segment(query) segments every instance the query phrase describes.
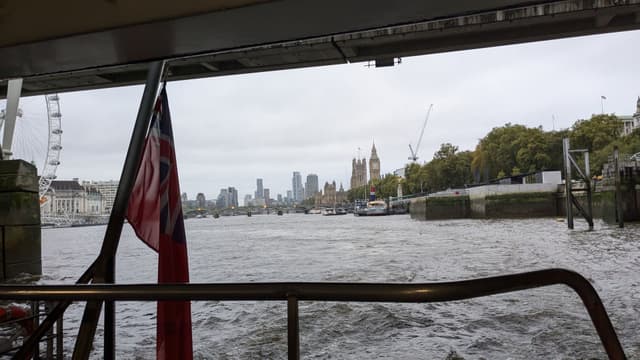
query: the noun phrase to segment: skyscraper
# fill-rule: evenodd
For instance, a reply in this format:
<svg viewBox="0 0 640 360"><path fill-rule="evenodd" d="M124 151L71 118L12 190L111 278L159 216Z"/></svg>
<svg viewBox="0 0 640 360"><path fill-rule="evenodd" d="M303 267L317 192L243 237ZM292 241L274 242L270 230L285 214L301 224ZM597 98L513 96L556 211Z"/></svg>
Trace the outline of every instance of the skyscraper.
<svg viewBox="0 0 640 360"><path fill-rule="evenodd" d="M377 180L381 178L380 169L380 159L378 158L377 151L375 146L375 142L373 144L369 161L370 176L370 180Z"/></svg>
<svg viewBox="0 0 640 360"><path fill-rule="evenodd" d="M226 208L230 206L229 203L229 193L228 189L224 188L222 189L221 189L216 201L216 207L221 208Z"/></svg>
<svg viewBox="0 0 640 360"><path fill-rule="evenodd" d="M270 190L267 188L265 188L264 191L264 195L265 205L270 206Z"/></svg>
<svg viewBox="0 0 640 360"><path fill-rule="evenodd" d="M198 193L196 199L196 204L197 208L202 209L206 209L206 199L204 194L202 193Z"/></svg>
<svg viewBox="0 0 640 360"><path fill-rule="evenodd" d="M302 185L302 179L300 173L296 171L297 172L293 172L292 185L293 197L293 201L297 203L302 202L304 195L304 189Z"/></svg>
<svg viewBox="0 0 640 360"><path fill-rule="evenodd" d="M256 179L257 189L255 193L255 198L258 199L262 199L264 198L263 179L261 178Z"/></svg>
<svg viewBox="0 0 640 360"><path fill-rule="evenodd" d="M236 187L229 187L228 190L229 202L229 206L232 207L237 207L239 206L238 201L238 193L237 189L234 188Z"/></svg>
<svg viewBox="0 0 640 360"><path fill-rule="evenodd" d="M318 176L315 174L308 174L306 178L305 189L305 193L304 198L306 199L314 197L317 192L319 191Z"/></svg>

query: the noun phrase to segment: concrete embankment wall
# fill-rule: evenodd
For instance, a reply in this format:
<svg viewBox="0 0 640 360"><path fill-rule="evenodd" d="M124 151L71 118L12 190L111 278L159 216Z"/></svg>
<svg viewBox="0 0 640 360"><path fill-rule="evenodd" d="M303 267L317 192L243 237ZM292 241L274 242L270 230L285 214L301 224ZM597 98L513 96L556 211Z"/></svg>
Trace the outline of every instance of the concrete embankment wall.
<svg viewBox="0 0 640 360"><path fill-rule="evenodd" d="M410 205L410 215L412 219L425 220L452 219L466 218L470 217L470 212L469 197L465 195L459 196L435 197L425 197L413 199Z"/></svg>
<svg viewBox="0 0 640 360"><path fill-rule="evenodd" d="M467 189L466 194L447 196L418 198L413 200L410 207L411 217L415 219L424 220L467 218L513 218L546 217L557 216L556 195L558 185L548 184L526 184L522 185L488 185Z"/></svg>
<svg viewBox="0 0 640 360"><path fill-rule="evenodd" d="M417 198L411 201L410 211L412 219L427 220L469 218L489 219L497 218L566 217L566 201L565 194L558 191L558 186L553 184L526 184L522 185L487 185L461 191L459 195ZM596 189L592 197L594 218L600 218L607 222L616 222L616 215L615 192L613 186L605 186ZM630 184L623 184L622 189L622 197L623 217L624 221L640 221L640 185ZM575 193L578 201L586 208L586 194Z"/></svg>
<svg viewBox="0 0 640 360"><path fill-rule="evenodd" d="M557 185L551 184L518 184L516 185L487 185L468 189L471 209L470 213L472 218L516 218L539 217L549 217L557 215L556 200Z"/></svg>

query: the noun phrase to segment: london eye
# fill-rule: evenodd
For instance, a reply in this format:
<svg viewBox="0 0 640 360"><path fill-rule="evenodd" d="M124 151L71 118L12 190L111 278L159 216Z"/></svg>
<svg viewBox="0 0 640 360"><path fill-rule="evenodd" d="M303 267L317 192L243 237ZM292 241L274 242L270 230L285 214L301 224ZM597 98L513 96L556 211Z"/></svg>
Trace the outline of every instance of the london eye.
<svg viewBox="0 0 640 360"><path fill-rule="evenodd" d="M41 207L47 202L46 193L56 176L56 172L59 165L62 146L61 140L63 132L61 122L61 116L59 98L58 94L48 94L44 96L45 103L43 108L42 97L27 97L21 99L16 121L11 152L11 158L24 160L36 166L39 177L38 187ZM0 129L4 130L6 114L5 110L6 102L0 104Z"/></svg>

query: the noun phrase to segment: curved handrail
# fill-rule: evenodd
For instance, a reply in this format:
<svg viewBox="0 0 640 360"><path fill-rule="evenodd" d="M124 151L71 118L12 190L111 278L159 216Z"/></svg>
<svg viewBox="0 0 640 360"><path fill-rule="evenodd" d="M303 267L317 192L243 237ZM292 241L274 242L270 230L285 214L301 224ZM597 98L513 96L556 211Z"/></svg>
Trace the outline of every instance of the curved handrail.
<svg viewBox="0 0 640 360"><path fill-rule="evenodd" d="M551 285L564 284L573 289L580 297L589 314L604 347L610 359L626 359L625 354L600 298L591 284L581 275L573 271L562 269L549 269L523 273L452 282L407 284L287 282L271 283L161 284L124 284L120 285L106 284L84 285L0 285L0 300L40 300L61 301L66 300L87 301L91 300L134 301L178 300L215 300L254 301L259 300L274 301L278 300L323 301L392 302L405 302L420 303L453 301L517 291Z"/></svg>

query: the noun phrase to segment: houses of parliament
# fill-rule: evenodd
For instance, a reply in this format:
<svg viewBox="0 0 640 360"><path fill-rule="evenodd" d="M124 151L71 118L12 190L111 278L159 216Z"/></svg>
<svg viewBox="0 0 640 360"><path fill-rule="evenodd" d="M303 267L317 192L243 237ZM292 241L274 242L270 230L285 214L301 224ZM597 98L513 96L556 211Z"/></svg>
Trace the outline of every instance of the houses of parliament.
<svg viewBox="0 0 640 360"><path fill-rule="evenodd" d="M369 172L367 175L367 162L366 158L358 159L354 158L352 162L352 174L350 182L351 189L367 185L370 180L375 180L381 178L380 162L375 145L373 144L369 161ZM332 183L326 182L322 191L318 191L314 196L314 201L316 206L335 206L338 204L342 204L348 201L347 194L341 183L339 187L334 180Z"/></svg>
<svg viewBox="0 0 640 360"><path fill-rule="evenodd" d="M350 188L352 189L367 185L369 180L376 180L381 178L380 169L380 160L377 154L375 143L372 145L371 154L369 160L369 173L367 177L367 163L366 158L358 159L354 158L352 161L352 173L350 183Z"/></svg>

